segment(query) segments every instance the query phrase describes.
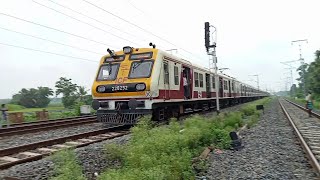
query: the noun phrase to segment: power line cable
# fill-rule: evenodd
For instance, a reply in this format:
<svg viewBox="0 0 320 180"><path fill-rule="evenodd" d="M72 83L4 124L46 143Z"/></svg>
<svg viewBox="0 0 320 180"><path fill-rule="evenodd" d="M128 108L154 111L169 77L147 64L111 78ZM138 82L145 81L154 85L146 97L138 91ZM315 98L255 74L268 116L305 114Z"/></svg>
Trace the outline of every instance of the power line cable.
<svg viewBox="0 0 320 180"><path fill-rule="evenodd" d="M104 32L118 38L131 43L134 44L138 45L139 47L139 45L134 42L129 40L117 35L107 31L103 29L98 27L86 22L71 16L66 14L62 12L47 6L33 0L33 2L42 6L46 8L56 12L72 19L87 25L94 28Z"/></svg>
<svg viewBox="0 0 320 180"><path fill-rule="evenodd" d="M109 25L109 24L104 23L104 22L94 18L82 13L71 8L56 2L52 0L46 0L51 2L59 6L67 9L71 11L81 15L95 21L104 25L112 28L119 31L124 33L130 36L132 36L136 37L136 35L126 32L114 26ZM147 41L145 40L143 39L143 41Z"/></svg>
<svg viewBox="0 0 320 180"><path fill-rule="evenodd" d="M109 14L129 24L135 27L136 27L141 30L158 38L172 45L177 47L178 46L163 38L157 35L150 31L145 29L140 26L129 21L111 12L98 6L93 3L90 2L86 0L81 0L83 1ZM190 54L195 57L196 57L193 53L183 48L180 48L179 46L180 49Z"/></svg>
<svg viewBox="0 0 320 180"><path fill-rule="evenodd" d="M85 61L98 63L100 62L89 59L77 57L61 54L53 52L46 51L35 49L25 47L21 46L14 45L0 42L1 45L3 45L11 47L23 49L33 51L44 53L60 56L65 57L76 59L81 59L79 60Z"/></svg>
<svg viewBox="0 0 320 180"><path fill-rule="evenodd" d="M138 8L129 0L127 0L130 5L141 13L145 15L146 15L145 12Z"/></svg>
<svg viewBox="0 0 320 180"><path fill-rule="evenodd" d="M11 32L12 32L26 36L31 37L36 39L40 39L41 40L46 41L57 44L69 47L83 51L89 52L94 54L103 55L103 53L100 53L88 50L73 46L62 43L55 41L54 41L47 39L43 38L28 34L20 32L5 28L1 27L0 28L1 29L5 30Z"/></svg>
<svg viewBox="0 0 320 180"><path fill-rule="evenodd" d="M42 27L53 30L63 33L79 38L84 39L88 41L95 42L95 43L104 45L109 47L116 48L112 46L104 43L102 42L101 42L91 39L78 35L68 32L61 30L51 27L44 25L31 21L23 19L18 17L3 13L0 12L0 15L2 15L16 19L22 21L32 24Z"/></svg>

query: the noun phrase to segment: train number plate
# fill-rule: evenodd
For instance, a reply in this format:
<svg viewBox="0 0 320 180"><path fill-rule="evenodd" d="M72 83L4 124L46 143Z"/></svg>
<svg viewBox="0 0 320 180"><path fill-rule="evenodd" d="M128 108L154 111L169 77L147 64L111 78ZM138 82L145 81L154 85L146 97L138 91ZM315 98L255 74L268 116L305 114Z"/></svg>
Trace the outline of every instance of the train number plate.
<svg viewBox="0 0 320 180"><path fill-rule="evenodd" d="M112 92L117 91L128 91L128 86L118 85L120 86L116 85L118 86L113 86L111 87L111 91L114 91Z"/></svg>

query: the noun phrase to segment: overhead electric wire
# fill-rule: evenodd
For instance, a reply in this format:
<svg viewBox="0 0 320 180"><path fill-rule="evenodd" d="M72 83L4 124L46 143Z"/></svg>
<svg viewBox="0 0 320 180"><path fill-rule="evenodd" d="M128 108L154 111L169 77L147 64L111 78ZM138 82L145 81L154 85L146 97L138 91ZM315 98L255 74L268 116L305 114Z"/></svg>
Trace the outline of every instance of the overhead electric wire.
<svg viewBox="0 0 320 180"><path fill-rule="evenodd" d="M174 46L175 46L188 53L195 57L196 57L193 53L172 43L169 41L157 35L150 31L145 29L142 27L127 20L111 12L106 10L106 9L100 7L95 4L90 2L86 0L81 0L83 1L90 5L95 7L115 17L135 27L136 27L141 30L158 38ZM197 58L199 58L198 56Z"/></svg>
<svg viewBox="0 0 320 180"><path fill-rule="evenodd" d="M53 52L40 50L26 47L14 45L0 42L1 45L3 45L11 47L23 49L33 51L44 53L51 54L55 55L60 56L76 59L79 59L83 61L93 62L97 63L100 61L96 61L89 59L77 57L61 54Z"/></svg>
<svg viewBox="0 0 320 180"><path fill-rule="evenodd" d="M136 37L136 35L126 32L114 26L109 25L109 24L104 23L104 22L94 18L82 13L71 8L56 2L52 0L46 0L51 2L59 6L67 9L71 11L81 15L95 21L104 25L112 28L126 34L130 36ZM146 41L145 39L144 41Z"/></svg>
<svg viewBox="0 0 320 180"><path fill-rule="evenodd" d="M22 21L32 24L42 27L56 31L70 35L76 37L87 40L88 41L95 42L95 43L104 45L109 47L116 48L112 46L104 43L102 42L101 42L91 39L78 35L71 33L61 30L54 28L49 26L43 25L42 24L27 20L14 16L8 14L2 13L0 11L0 15L2 15L16 19Z"/></svg>
<svg viewBox="0 0 320 180"><path fill-rule="evenodd" d="M144 12L138 8L129 0L127 0L130 5L137 10L143 14L146 15L145 12Z"/></svg>
<svg viewBox="0 0 320 180"><path fill-rule="evenodd" d="M1 27L0 28L1 29L5 30L11 32L12 32L26 36L31 37L36 39L40 39L41 40L46 41L57 44L69 47L83 51L84 51L100 55L103 55L103 53L100 53L84 49L70 45L69 45L55 41L54 41L47 39L32 35L20 32L5 28Z"/></svg>
<svg viewBox="0 0 320 180"><path fill-rule="evenodd" d="M99 30L111 35L118 38L131 43L137 45L139 45L132 41L117 35L107 31L103 29L86 22L71 16L62 12L47 6L33 0L33 2L42 6L46 8L56 12L72 19L82 23Z"/></svg>

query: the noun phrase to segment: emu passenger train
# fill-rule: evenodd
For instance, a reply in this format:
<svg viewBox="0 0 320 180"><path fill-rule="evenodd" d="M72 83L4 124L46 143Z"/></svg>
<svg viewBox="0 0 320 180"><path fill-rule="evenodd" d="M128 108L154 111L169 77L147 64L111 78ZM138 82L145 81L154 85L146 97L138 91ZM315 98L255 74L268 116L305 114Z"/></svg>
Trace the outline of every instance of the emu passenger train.
<svg viewBox="0 0 320 180"><path fill-rule="evenodd" d="M93 102L92 106L97 112L98 121L110 124L135 124L139 118L144 115L151 114L154 121L161 121L171 117L178 117L183 114L216 108L216 92L218 92L219 100L221 107L253 100L269 95L268 93L261 91L234 78L223 74L218 74L219 85L215 84L215 75L207 69L196 65L187 60L178 57L156 48L150 42L151 48L140 48L124 47L123 50L115 52L108 49L109 54L102 57L96 77L92 87Z"/></svg>

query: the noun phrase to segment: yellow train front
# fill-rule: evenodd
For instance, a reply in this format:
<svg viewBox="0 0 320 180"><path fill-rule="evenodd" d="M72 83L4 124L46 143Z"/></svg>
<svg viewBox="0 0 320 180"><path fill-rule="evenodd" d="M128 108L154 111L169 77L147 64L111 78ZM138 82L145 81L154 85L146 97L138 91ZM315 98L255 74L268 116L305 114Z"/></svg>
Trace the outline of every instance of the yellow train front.
<svg viewBox="0 0 320 180"><path fill-rule="evenodd" d="M153 48L138 48L124 47L122 51L114 52L108 49L109 54L101 58L99 69L92 87L93 103L93 109L97 110L98 121L110 124L135 124L138 118L143 115L152 114L152 98L156 96L157 83L151 79L159 79L152 77L159 73L155 67L157 63L157 49Z"/></svg>

